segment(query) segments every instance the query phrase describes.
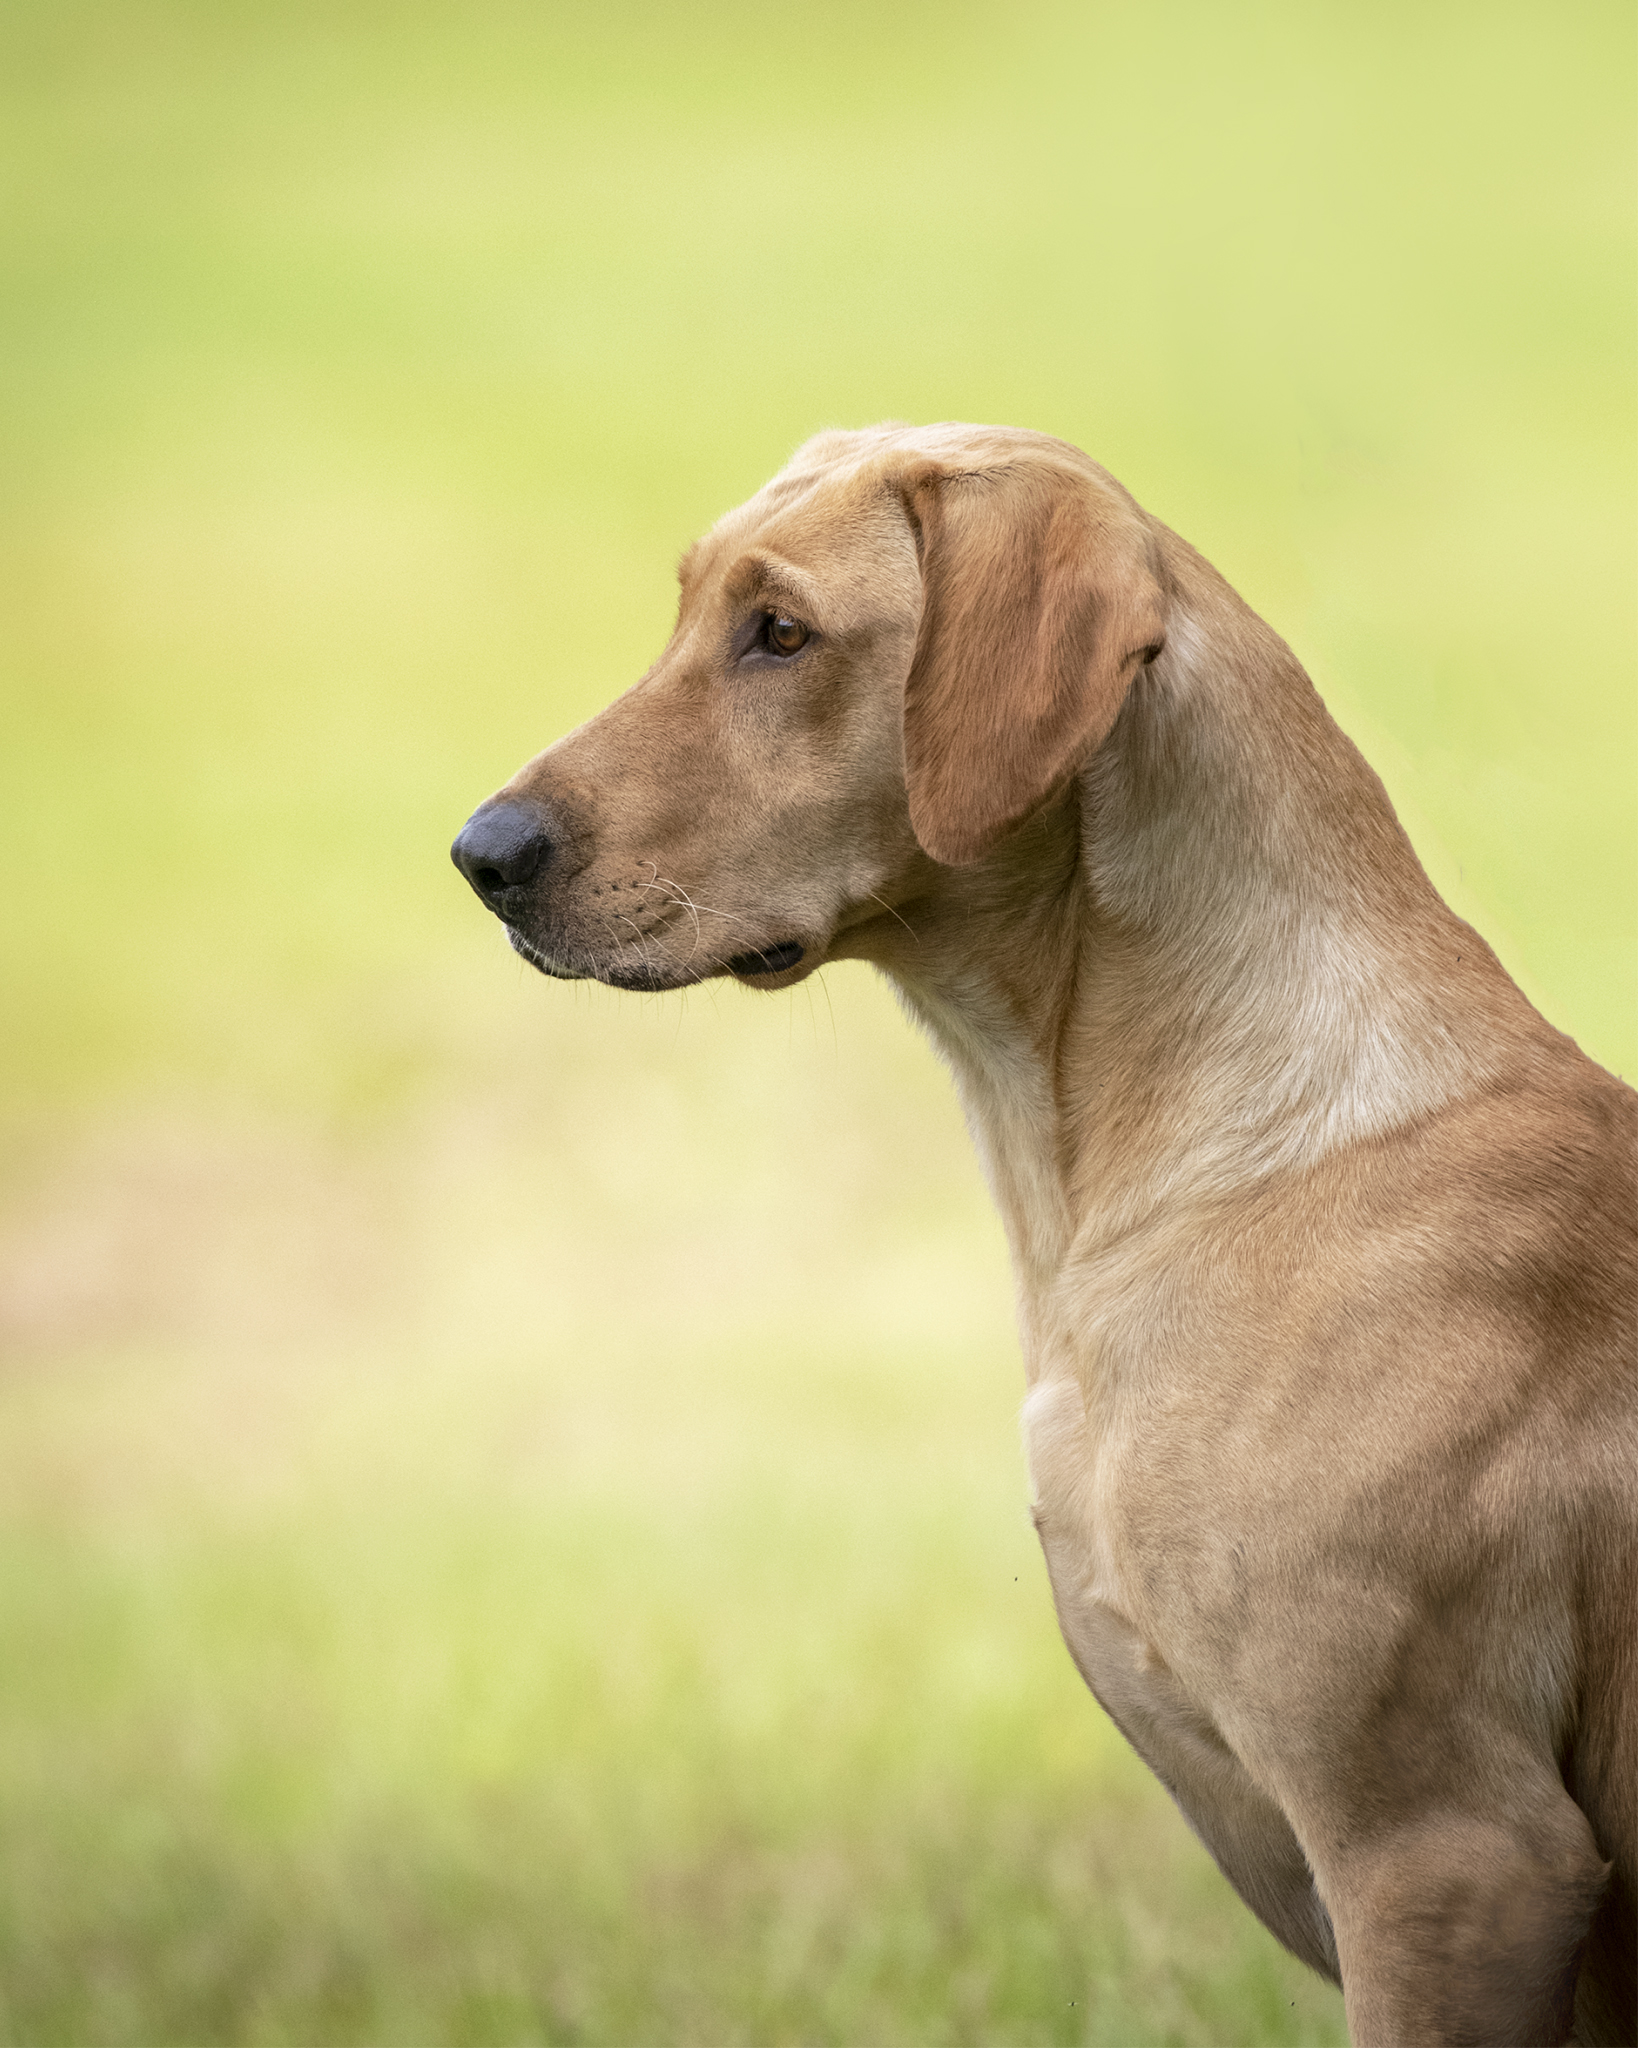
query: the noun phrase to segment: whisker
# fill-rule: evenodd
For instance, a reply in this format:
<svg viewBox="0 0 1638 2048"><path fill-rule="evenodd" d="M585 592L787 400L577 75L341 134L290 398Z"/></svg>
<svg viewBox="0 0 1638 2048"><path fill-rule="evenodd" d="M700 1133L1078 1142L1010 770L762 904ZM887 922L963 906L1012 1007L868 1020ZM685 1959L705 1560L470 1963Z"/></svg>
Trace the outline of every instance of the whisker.
<svg viewBox="0 0 1638 2048"><path fill-rule="evenodd" d="M902 925L914 940L919 943L919 937L901 913L873 891L866 891L867 895L876 902Z"/></svg>
<svg viewBox="0 0 1638 2048"><path fill-rule="evenodd" d="M646 890L657 888L673 892L673 900L679 900L688 907L703 915L711 915L732 922L744 922L741 917L695 901L680 885L668 878L660 878L656 883L636 885Z"/></svg>
<svg viewBox="0 0 1638 2048"><path fill-rule="evenodd" d="M694 934L694 944L688 957L691 961L701 942L701 930L698 912L686 892L681 890L680 886L659 876L657 865L649 862L654 869L655 881L644 888L661 888L667 893L669 904L682 904L688 908L693 918Z"/></svg>
<svg viewBox="0 0 1638 2048"><path fill-rule="evenodd" d="M619 921L627 923L636 935L636 941L641 952L645 967L651 963L647 943L647 938L641 927L622 913L619 917Z"/></svg>

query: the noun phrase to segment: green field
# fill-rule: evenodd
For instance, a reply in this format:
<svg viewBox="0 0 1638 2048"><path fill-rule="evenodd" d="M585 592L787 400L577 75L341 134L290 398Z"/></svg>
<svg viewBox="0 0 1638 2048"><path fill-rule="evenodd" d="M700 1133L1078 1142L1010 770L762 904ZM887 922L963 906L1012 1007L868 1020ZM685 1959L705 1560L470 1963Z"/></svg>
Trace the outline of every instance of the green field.
<svg viewBox="0 0 1638 2048"><path fill-rule="evenodd" d="M0 8L0 840L6 860L0 1060L0 2044L609 2043L609 2048L1342 2042L1341 2009L1241 1909L1082 1689L1058 1641L1025 1501L1006 1257L943 1074L864 970L844 967L777 999L710 987L661 1001L543 983L517 964L445 859L458 823L521 760L641 672L669 628L676 554L819 426L891 417L1013 420L1079 441L1214 560L1288 638L1386 779L1432 872L1556 1022L1629 1077L1636 1070L1633 24L1607 6L718 6L8 0Z"/></svg>

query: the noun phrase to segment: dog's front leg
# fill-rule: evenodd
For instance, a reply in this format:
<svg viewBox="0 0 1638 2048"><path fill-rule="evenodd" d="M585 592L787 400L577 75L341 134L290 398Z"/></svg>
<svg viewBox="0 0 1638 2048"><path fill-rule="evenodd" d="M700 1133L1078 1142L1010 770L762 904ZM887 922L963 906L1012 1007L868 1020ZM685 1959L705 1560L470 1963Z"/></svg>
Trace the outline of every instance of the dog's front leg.
<svg viewBox="0 0 1638 2048"><path fill-rule="evenodd" d="M1351 2039L1360 2048L1552 2048L1571 2039L1577 1975L1590 1921L1608 1876L1585 1818L1556 1782L1542 1775L1530 1803L1504 1817L1434 1811L1383 1830L1375 1825L1363 1839L1307 1845L1336 1934Z"/></svg>
<svg viewBox="0 0 1638 2048"><path fill-rule="evenodd" d="M1289 1950L1322 1975L1340 1983L1334 1935L1300 1845L1280 1808L1253 1780L1171 1672L1132 1629L1100 1602L1075 1597L1060 1555L1053 1581L1065 1641L1092 1693L1171 1794L1191 1828L1245 1903ZM1051 1567L1054 1557L1053 1535L1038 1511L1037 1524Z"/></svg>

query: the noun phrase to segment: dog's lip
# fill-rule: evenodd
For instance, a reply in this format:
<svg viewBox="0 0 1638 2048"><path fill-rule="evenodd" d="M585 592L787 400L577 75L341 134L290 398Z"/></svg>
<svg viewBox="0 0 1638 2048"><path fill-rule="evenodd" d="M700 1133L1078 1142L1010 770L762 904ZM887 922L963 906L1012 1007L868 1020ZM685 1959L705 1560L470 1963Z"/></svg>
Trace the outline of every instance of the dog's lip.
<svg viewBox="0 0 1638 2048"><path fill-rule="evenodd" d="M782 973L797 965L805 957L806 947L793 939L750 950L732 957L725 964L729 972L742 978L748 978Z"/></svg>
<svg viewBox="0 0 1638 2048"><path fill-rule="evenodd" d="M511 947L540 973L556 979L600 981L612 987L654 994L687 987L720 972L754 984L777 983L807 961L812 949L803 941L788 938L742 952L714 965L681 963L667 971L656 971L646 964L602 960L572 947L566 957L509 920L502 920Z"/></svg>
<svg viewBox="0 0 1638 2048"><path fill-rule="evenodd" d="M683 969L665 972L639 962L626 965L573 952L566 960L527 935L518 926L506 926L509 943L524 960L545 976L566 981L594 981L625 992L653 994L673 992L694 985L713 969Z"/></svg>
<svg viewBox="0 0 1638 2048"><path fill-rule="evenodd" d="M517 925L502 919L509 944L527 963L548 977L566 980L578 980L591 978L581 970L562 965L548 952L533 942Z"/></svg>

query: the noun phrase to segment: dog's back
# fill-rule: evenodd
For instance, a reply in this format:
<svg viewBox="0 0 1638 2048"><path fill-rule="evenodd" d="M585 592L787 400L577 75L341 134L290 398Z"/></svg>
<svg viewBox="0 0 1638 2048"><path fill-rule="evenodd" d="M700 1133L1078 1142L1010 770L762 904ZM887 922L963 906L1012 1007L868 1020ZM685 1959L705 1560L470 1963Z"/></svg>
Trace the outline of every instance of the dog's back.
<svg viewBox="0 0 1638 2048"><path fill-rule="evenodd" d="M1593 1068L1587 1086L1603 1130L1578 1211L1564 1216L1567 1236L1579 1230L1585 1239L1573 1262L1579 1286L1562 1319L1575 1336L1574 1363L1586 1376L1592 1435L1600 1444L1605 1479L1600 1506L1585 1529L1582 1690L1574 1739L1565 1767L1566 1787L1590 1821L1597 1842L1612 1864L1610 1884L1590 1931L1577 1997L1577 2035L1586 2042L1631 2043L1638 2034L1638 1618L1633 1607L1638 1584L1638 1097Z"/></svg>

